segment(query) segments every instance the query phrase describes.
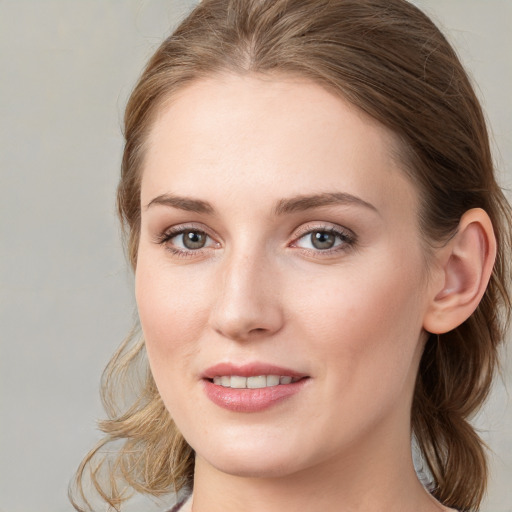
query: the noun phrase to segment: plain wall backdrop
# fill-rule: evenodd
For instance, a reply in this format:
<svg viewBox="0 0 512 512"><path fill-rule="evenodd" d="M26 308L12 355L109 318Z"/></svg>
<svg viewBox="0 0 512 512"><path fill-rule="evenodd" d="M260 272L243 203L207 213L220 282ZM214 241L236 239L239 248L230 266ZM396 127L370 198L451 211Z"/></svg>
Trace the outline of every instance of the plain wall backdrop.
<svg viewBox="0 0 512 512"><path fill-rule="evenodd" d="M126 99L144 63L165 35L195 3L189 0L0 0L0 439L0 512L62 512L72 510L66 496L68 482L82 457L98 438L95 420L103 416L98 393L101 372L112 352L126 335L135 318L131 275L124 258L113 204L122 148L121 121ZM512 189L512 2L508 0L416 0L417 4L433 17L455 45L474 78L492 127L502 184ZM503 381L498 382L488 404L475 420L494 452L489 496L481 512L512 512L512 405L505 386L510 390L512 365L505 366ZM138 504L138 511L149 510L149 505Z"/></svg>

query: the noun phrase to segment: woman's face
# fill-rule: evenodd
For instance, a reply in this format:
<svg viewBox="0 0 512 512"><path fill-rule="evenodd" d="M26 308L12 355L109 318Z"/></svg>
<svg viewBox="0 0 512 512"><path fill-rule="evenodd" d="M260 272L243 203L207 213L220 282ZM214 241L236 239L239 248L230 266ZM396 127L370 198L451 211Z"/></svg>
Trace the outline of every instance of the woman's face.
<svg viewBox="0 0 512 512"><path fill-rule="evenodd" d="M427 270L417 221L418 195L392 155L397 146L390 133L365 115L317 85L299 79L225 75L196 83L178 93L160 112L150 133L141 191L141 233L136 274L136 296L152 372L161 396L177 425L202 462L231 474L262 476L290 474L329 461L342 460L367 446L408 444L411 399L424 336L422 326L428 300Z"/></svg>

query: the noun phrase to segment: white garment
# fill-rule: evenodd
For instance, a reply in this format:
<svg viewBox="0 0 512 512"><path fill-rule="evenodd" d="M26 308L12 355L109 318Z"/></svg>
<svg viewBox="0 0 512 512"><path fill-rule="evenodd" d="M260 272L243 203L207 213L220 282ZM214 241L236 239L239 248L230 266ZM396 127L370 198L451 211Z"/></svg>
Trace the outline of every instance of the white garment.
<svg viewBox="0 0 512 512"><path fill-rule="evenodd" d="M180 512L192 512L192 498L193 498L192 494L191 494L186 501L182 506L179 511Z"/></svg>

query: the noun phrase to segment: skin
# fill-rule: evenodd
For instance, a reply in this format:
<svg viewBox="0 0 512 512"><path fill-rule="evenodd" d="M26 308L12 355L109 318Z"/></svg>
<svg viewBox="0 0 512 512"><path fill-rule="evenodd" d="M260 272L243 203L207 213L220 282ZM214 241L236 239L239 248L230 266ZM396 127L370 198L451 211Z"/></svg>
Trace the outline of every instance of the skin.
<svg viewBox="0 0 512 512"><path fill-rule="evenodd" d="M317 85L299 79L222 75L190 85L161 108L149 137L141 191L141 232L136 273L136 296L151 369L162 398L181 432L197 454L193 506L194 512L277 510L326 511L420 511L449 510L435 501L418 482L410 456L410 412L415 378L425 339L424 323L432 317L432 301L439 293L444 277L429 262L418 225L419 194L393 157L398 147L391 133L347 103ZM255 360L294 369L310 377L299 393L261 412L239 413L217 407L204 393L201 372L220 361L244 364ZM346 194L357 199L278 213L275 205L307 194ZM183 227L208 234L204 248L186 249L182 235L168 232ZM314 247L309 232L337 229L334 248L328 251ZM161 199L170 195L209 203L210 210L186 210L194 204Z"/></svg>

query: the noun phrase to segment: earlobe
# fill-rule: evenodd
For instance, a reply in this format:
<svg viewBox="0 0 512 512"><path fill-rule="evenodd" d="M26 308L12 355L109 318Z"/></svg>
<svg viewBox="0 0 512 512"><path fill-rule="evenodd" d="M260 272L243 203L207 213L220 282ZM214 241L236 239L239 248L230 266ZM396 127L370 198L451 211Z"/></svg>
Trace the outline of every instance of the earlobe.
<svg viewBox="0 0 512 512"><path fill-rule="evenodd" d="M490 218L484 210L478 208L467 211L461 218L457 232L449 242L437 253L438 265L436 271L438 275L434 282L431 299L424 320L423 326L426 331L437 334L448 332L463 323L475 310L484 294L490 278L496 255L496 240Z"/></svg>

